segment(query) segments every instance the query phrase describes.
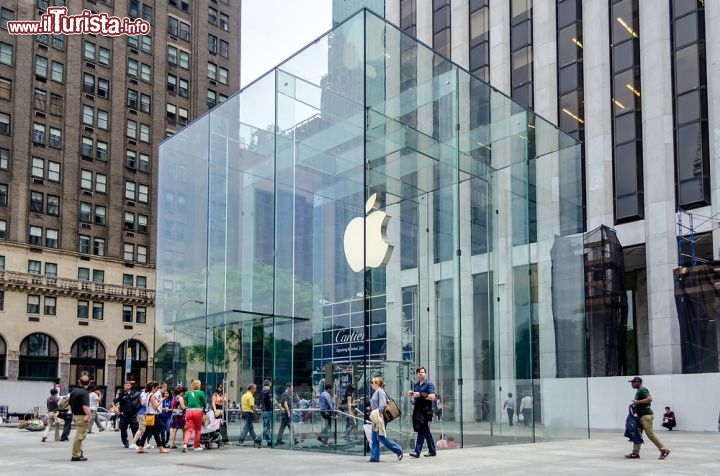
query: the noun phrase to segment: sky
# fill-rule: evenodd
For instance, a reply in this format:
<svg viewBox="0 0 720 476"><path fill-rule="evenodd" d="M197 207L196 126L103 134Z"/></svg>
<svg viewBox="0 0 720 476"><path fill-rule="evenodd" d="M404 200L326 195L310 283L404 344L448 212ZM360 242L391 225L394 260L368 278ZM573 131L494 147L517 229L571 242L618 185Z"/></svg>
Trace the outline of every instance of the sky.
<svg viewBox="0 0 720 476"><path fill-rule="evenodd" d="M332 25L332 0L242 0L241 30L241 88L245 86L329 30Z"/></svg>

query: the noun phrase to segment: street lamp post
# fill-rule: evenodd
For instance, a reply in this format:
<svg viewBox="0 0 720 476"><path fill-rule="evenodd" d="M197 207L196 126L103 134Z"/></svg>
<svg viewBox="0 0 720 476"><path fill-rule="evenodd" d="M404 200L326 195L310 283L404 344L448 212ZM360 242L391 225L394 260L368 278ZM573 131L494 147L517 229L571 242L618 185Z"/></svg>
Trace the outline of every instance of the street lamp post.
<svg viewBox="0 0 720 476"><path fill-rule="evenodd" d="M172 373L175 384L179 384L178 380L177 371L179 355L179 346L177 342L177 331L176 327L178 318L180 314L181 309L187 304L193 303L200 304L205 304L205 301L196 299L188 299L180 304L175 312L173 322L173 360Z"/></svg>
<svg viewBox="0 0 720 476"><path fill-rule="evenodd" d="M136 332L125 341L125 379L127 380L131 371L131 365L132 357L129 351L129 341L133 339L138 336L142 335L142 332Z"/></svg>

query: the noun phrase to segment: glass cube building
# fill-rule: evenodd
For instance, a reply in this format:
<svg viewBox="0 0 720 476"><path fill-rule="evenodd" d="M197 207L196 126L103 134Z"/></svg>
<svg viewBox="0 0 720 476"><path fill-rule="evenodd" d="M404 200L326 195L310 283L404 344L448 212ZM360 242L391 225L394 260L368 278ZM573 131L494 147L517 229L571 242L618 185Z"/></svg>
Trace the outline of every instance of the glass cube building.
<svg viewBox="0 0 720 476"><path fill-rule="evenodd" d="M234 407L249 384L271 379L276 398L291 384L294 397L294 447L325 450L314 437L322 425L316 398L330 382L339 404L349 386L354 387L355 410L338 405L328 448L335 451L363 452L362 413L370 395L370 377L380 374L404 413L388 427L391 437L405 446L412 441L412 408L406 396L418 366L425 366L440 398L433 433L453 447L588 437L587 366L579 142L369 11L362 10L160 145L155 379L183 385L198 377L209 394L221 383L228 398L225 414L231 441L242 429ZM517 411L510 420L504 404L511 397ZM272 432L278 432L279 415L272 415Z"/></svg>

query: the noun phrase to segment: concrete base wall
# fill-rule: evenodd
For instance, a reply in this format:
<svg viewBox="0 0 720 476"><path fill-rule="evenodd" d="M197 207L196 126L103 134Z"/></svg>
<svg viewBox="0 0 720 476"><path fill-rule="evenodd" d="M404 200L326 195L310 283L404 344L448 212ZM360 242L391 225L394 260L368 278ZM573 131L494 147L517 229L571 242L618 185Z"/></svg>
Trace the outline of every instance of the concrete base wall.
<svg viewBox="0 0 720 476"><path fill-rule="evenodd" d="M655 417L655 428L663 429L660 425L665 406L670 406L675 413L677 420L677 430L698 431L718 431L718 415L720 411L720 402L717 398L717 390L720 386L720 373L685 375L680 374L643 376L643 385L648 388L653 398L652 406ZM591 429L624 429L628 407L635 393L628 381L630 377L589 378L589 404Z"/></svg>

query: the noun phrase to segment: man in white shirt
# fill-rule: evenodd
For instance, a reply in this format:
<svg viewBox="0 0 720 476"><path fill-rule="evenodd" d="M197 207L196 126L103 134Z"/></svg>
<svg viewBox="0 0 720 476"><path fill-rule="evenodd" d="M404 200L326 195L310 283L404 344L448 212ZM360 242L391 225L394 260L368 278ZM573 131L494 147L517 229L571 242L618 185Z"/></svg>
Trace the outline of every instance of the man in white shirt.
<svg viewBox="0 0 720 476"><path fill-rule="evenodd" d="M93 423L97 426L100 432L105 430L100 421L98 415L98 409L100 404L101 396L101 389L98 387L94 387L92 391L89 394L91 415L92 415L89 425L88 429L88 433L92 433Z"/></svg>
<svg viewBox="0 0 720 476"><path fill-rule="evenodd" d="M525 426L528 426L532 420L532 398L529 393L526 392L523 397L520 404L520 412L523 417L523 422Z"/></svg>

